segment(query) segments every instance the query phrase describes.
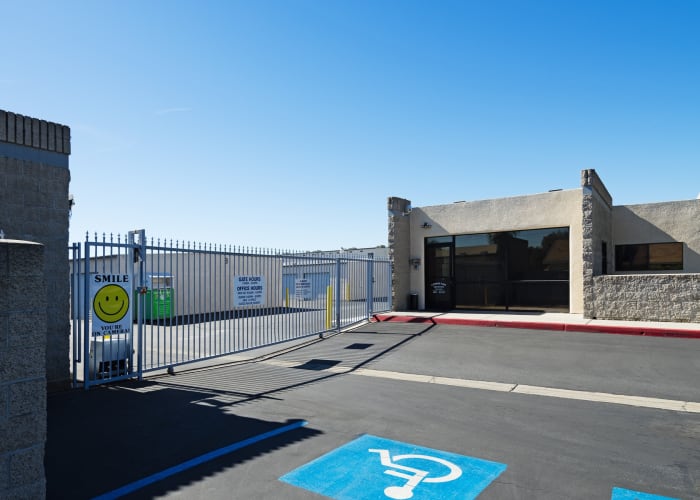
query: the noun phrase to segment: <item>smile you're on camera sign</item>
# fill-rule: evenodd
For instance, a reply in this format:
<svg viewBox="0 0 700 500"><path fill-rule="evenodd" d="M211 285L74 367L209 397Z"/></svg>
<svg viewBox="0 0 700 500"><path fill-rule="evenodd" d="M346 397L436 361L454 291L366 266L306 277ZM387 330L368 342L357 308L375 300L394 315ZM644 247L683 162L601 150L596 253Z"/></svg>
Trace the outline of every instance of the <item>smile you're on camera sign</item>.
<svg viewBox="0 0 700 500"><path fill-rule="evenodd" d="M132 310L131 306L132 286L132 278L126 274L91 274L90 279L90 291L92 314L92 337L105 336L130 333L132 326Z"/></svg>

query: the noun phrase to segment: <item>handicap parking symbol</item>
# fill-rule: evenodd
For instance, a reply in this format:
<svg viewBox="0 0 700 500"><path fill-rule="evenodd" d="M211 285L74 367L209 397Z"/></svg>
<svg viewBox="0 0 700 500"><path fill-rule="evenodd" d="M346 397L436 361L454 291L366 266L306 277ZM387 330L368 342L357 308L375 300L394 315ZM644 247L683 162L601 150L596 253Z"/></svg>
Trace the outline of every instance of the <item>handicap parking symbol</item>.
<svg viewBox="0 0 700 500"><path fill-rule="evenodd" d="M364 435L283 476L279 480L337 500L386 499L398 500L405 499L423 500L452 498L474 499L507 468L505 464L390 440L370 435Z"/></svg>

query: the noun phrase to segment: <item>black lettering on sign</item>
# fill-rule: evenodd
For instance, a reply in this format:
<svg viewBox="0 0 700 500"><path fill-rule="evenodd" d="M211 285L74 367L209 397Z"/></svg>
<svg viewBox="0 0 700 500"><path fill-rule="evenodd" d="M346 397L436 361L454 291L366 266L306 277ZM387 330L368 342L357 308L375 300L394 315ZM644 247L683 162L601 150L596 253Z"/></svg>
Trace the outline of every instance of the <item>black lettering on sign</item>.
<svg viewBox="0 0 700 500"><path fill-rule="evenodd" d="M98 274L94 276L94 281L98 283L129 283L129 275L114 275Z"/></svg>

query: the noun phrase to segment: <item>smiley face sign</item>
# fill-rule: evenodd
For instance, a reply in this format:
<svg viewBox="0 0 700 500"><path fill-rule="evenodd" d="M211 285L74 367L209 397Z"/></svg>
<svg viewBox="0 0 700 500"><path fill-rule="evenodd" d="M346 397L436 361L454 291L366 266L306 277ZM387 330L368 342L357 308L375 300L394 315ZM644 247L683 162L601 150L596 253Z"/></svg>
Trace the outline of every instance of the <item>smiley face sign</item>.
<svg viewBox="0 0 700 500"><path fill-rule="evenodd" d="M125 316L129 309L129 295L124 288L115 284L108 284L101 288L97 291L93 300L93 309L95 314L98 318L106 323L114 323L119 321Z"/></svg>
<svg viewBox="0 0 700 500"><path fill-rule="evenodd" d="M127 334L131 332L132 319L130 298L132 286L130 276L122 274L93 274L91 278L92 306L92 336L103 336L121 334Z"/></svg>

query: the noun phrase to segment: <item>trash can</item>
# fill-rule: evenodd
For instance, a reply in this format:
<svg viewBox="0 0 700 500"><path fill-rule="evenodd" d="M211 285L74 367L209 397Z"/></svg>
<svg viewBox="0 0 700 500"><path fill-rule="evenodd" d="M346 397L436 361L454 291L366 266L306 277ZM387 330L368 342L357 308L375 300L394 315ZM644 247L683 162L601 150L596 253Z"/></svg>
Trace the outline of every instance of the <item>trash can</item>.
<svg viewBox="0 0 700 500"><path fill-rule="evenodd" d="M412 311L417 311L418 309L418 294L416 293L410 293L408 296L408 309Z"/></svg>

